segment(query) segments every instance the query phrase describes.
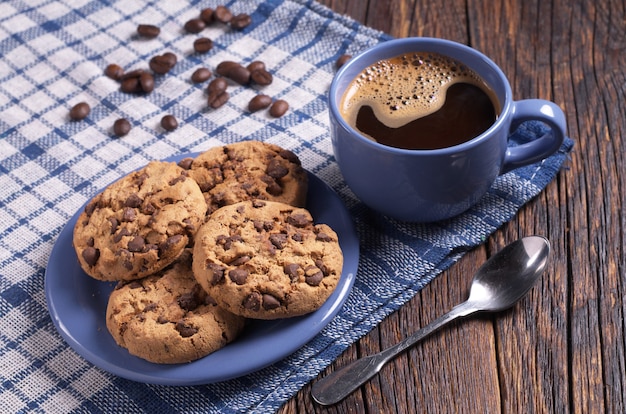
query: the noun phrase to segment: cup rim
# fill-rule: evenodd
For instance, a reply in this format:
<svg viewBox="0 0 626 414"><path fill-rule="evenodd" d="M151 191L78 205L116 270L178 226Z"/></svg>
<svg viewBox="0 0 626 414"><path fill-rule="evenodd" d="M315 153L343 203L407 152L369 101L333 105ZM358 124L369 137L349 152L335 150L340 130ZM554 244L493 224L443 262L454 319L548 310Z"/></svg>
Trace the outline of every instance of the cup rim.
<svg viewBox="0 0 626 414"><path fill-rule="evenodd" d="M488 138L486 137L491 135L493 130L499 129L507 119L513 103L511 86L503 71L494 61L478 50L467 45L447 39L430 37L408 37L384 41L364 50L351 58L334 74L329 90L329 109L336 121L343 128L348 131L363 143L385 151L408 154L427 154L434 155L459 152L472 148ZM340 80L345 77L345 73L351 70L370 55L382 49L399 48L407 44L406 51L412 51L409 46L418 43L443 45L444 47L459 49L466 53L474 54L482 63L488 65L501 81L504 91L505 100L501 104L500 114L494 123L479 135L462 143L447 147L435 149L407 149L381 144L365 136L346 122L339 110L339 100L343 95L345 89L337 96ZM389 57L396 56L403 52L389 53ZM367 66L363 65L357 73Z"/></svg>

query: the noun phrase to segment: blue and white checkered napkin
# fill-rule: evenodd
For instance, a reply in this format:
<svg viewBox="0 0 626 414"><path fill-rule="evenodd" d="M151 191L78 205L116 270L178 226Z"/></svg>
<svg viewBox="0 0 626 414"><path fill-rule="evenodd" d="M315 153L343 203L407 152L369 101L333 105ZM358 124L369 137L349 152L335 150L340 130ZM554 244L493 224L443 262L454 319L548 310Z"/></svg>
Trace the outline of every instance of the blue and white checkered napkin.
<svg viewBox="0 0 626 414"><path fill-rule="evenodd" d="M569 139L559 153L541 163L501 176L481 203L458 218L433 225L412 225L388 220L364 207L345 186L331 152L326 95L339 55L357 52L388 38L384 35L329 11L314 2L302 0L231 1L226 3L235 13L250 12L254 22L241 32L220 24L208 28L201 34L214 39L214 49L206 55L193 54L192 41L199 35L188 35L181 28L204 7L216 7L217 2L190 0L165 1L40 0L0 2L0 252L0 406L3 412L69 411L86 412L250 411L265 412L277 409L350 345L410 298L441 271L453 264L468 248L478 245L493 231L515 215L520 206L540 192L555 177L573 144ZM53 245L62 227L84 202L110 182L152 160L246 139L256 139L275 143L297 152L305 167L333 187L352 212L361 242L360 266L355 286L342 311L316 338L294 354L268 368L238 379L204 386L174 387L147 385L115 377L87 363L62 340L49 317L44 294L44 270ZM224 59L245 62L263 60L274 75L274 82L262 92L290 102L290 110L283 118L273 119L265 112L247 113L246 106L255 89L231 86L231 99L219 110L208 110L204 88L189 81L191 73L200 66L213 67ZM104 66L114 62L127 69L146 68L150 56L172 51L180 58L173 71L157 79L155 92L141 97L120 93L117 83L103 76ZM82 100L93 107L90 116L82 122L68 122L68 108ZM138 39L134 34L139 22L161 26L161 36L151 40ZM132 120L132 133L120 139L113 138L110 127L119 116ZM157 124L165 113L175 114L181 125L176 131L167 133ZM526 124L515 136L521 141L541 132L542 125Z"/></svg>

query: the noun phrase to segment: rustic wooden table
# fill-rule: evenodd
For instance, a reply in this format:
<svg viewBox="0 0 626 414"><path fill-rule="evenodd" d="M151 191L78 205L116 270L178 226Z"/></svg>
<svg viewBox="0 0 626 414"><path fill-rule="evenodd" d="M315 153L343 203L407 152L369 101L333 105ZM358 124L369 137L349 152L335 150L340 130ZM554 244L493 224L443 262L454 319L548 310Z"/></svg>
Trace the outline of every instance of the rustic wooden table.
<svg viewBox="0 0 626 414"><path fill-rule="evenodd" d="M626 91L626 2L622 0L390 0L321 0L330 8L396 37L425 36L446 38L467 44L489 55L508 74L516 99L539 97L557 102L566 112L569 134L576 142L571 160L546 190L522 209L515 219L498 230L483 246L465 255L457 264L439 276L409 302L345 352L325 372L329 372L363 355L371 354L389 346L439 316L466 297L472 275L485 259L510 241L529 234L545 235L552 241L552 259L541 282L513 309L497 315L485 315L444 329L384 367L380 375L339 404L329 408L318 406L310 396L310 383L283 407L281 413L387 413L452 412L491 413L544 412L626 413L626 288L624 240L625 177Z"/></svg>

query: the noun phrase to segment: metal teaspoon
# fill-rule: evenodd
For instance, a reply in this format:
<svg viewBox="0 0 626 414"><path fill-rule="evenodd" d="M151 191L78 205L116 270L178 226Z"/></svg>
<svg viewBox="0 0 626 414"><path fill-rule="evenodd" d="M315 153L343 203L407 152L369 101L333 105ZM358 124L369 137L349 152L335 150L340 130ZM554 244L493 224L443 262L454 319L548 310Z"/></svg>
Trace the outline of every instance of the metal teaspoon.
<svg viewBox="0 0 626 414"><path fill-rule="evenodd" d="M379 353L359 359L326 376L312 385L311 395L315 401L323 405L330 405L339 402L379 372L388 361L453 320L481 311L491 312L502 311L512 306L527 293L545 269L550 250L549 240L540 236L529 236L518 240L508 245L489 259L479 268L472 281L468 299L454 307L450 311L395 345Z"/></svg>

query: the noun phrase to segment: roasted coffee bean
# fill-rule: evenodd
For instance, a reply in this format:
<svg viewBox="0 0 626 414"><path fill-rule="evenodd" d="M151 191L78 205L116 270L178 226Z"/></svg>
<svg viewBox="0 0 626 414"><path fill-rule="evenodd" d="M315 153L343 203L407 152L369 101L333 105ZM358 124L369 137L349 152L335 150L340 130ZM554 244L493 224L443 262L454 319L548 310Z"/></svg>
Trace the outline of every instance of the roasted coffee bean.
<svg viewBox="0 0 626 414"><path fill-rule="evenodd" d="M124 72L123 68L116 64L109 64L105 69L104 74L108 77L115 80L119 80L124 74Z"/></svg>
<svg viewBox="0 0 626 414"><path fill-rule="evenodd" d="M273 80L273 77L271 73L264 69L258 69L251 72L250 77L252 81L259 85L264 86L271 84Z"/></svg>
<svg viewBox="0 0 626 414"><path fill-rule="evenodd" d="M248 26L251 22L251 16L247 14L243 13L236 15L231 18L230 23L231 28L235 29L236 30L241 30Z"/></svg>
<svg viewBox="0 0 626 414"><path fill-rule="evenodd" d="M344 54L337 59L336 64L336 68L338 69L344 65L352 56L348 54Z"/></svg>
<svg viewBox="0 0 626 414"><path fill-rule="evenodd" d="M160 122L161 126L167 131L171 131L175 130L178 126L178 122L176 118L172 115L168 114L163 117L162 118Z"/></svg>
<svg viewBox="0 0 626 414"><path fill-rule="evenodd" d="M227 81L223 78L217 78L212 81L208 84L207 90L210 96L212 93L221 92L219 93L226 91L228 85Z"/></svg>
<svg viewBox="0 0 626 414"><path fill-rule="evenodd" d="M184 24L184 29L189 33L195 33L193 34L200 33L206 26L206 24L202 19L198 18L194 18L189 20Z"/></svg>
<svg viewBox="0 0 626 414"><path fill-rule="evenodd" d="M227 7L223 5L220 5L215 8L213 15L214 19L220 22L225 23L229 23L231 20L233 16L231 12Z"/></svg>
<svg viewBox="0 0 626 414"><path fill-rule="evenodd" d="M200 68L195 71L194 72L191 77L192 82L197 83L199 83L207 81L212 76L212 72L207 68Z"/></svg>
<svg viewBox="0 0 626 414"><path fill-rule="evenodd" d="M139 85L142 91L146 93L151 93L154 89L154 77L149 72L145 72L140 75L139 80Z"/></svg>
<svg viewBox="0 0 626 414"><path fill-rule="evenodd" d="M274 117L280 117L284 115L287 111L289 109L289 105L285 100L279 99L274 102L271 106L269 110L270 115Z"/></svg>
<svg viewBox="0 0 626 414"><path fill-rule="evenodd" d="M80 102L71 108L69 113L70 119L76 121L85 119L89 114L91 109L89 105L85 102Z"/></svg>
<svg viewBox="0 0 626 414"><path fill-rule="evenodd" d="M249 71L245 67L241 65L236 66L232 67L226 76L228 77L237 83L241 85L245 85L249 84L251 75Z"/></svg>
<svg viewBox="0 0 626 414"><path fill-rule="evenodd" d="M161 55L158 55L151 58L149 62L150 69L151 69L157 74L163 75L167 73L171 70L172 66L169 60Z"/></svg>
<svg viewBox="0 0 626 414"><path fill-rule="evenodd" d="M209 93L208 100L208 104L211 108L216 109L222 106L228 101L229 97L229 93L225 91L221 91L223 92L219 92Z"/></svg>
<svg viewBox="0 0 626 414"><path fill-rule="evenodd" d="M139 77L130 77L123 79L120 85L120 88L123 92L128 93L138 93L142 90L141 89L139 81Z"/></svg>
<svg viewBox="0 0 626 414"><path fill-rule="evenodd" d="M174 53L170 52L166 52L161 56L171 65L169 66L173 67L176 65L177 61L177 57Z"/></svg>
<svg viewBox="0 0 626 414"><path fill-rule="evenodd" d="M206 25L210 25L214 20L214 10L211 8L206 8L202 10L201 9L200 18Z"/></svg>
<svg viewBox="0 0 626 414"><path fill-rule="evenodd" d="M122 81L129 78L139 78L139 76L145 71L142 69L136 69L125 73L120 77L120 81Z"/></svg>
<svg viewBox="0 0 626 414"><path fill-rule="evenodd" d="M212 49L213 47L213 41L210 39L205 37L201 37L201 38L196 39L193 44L194 50L198 53L206 53Z"/></svg>
<svg viewBox="0 0 626 414"><path fill-rule="evenodd" d="M113 131L115 135L119 137L127 135L130 131L131 130L131 126L130 122L126 119L124 118L120 118L115 121L113 127Z"/></svg>
<svg viewBox="0 0 626 414"><path fill-rule="evenodd" d="M137 32L139 36L151 39L157 37L160 33L160 28L156 26L147 24L140 24L137 28Z"/></svg>
<svg viewBox="0 0 626 414"><path fill-rule="evenodd" d="M249 112L256 112L256 111L268 108L272 104L272 100L270 96L262 94L257 95L251 99L248 105Z"/></svg>
<svg viewBox="0 0 626 414"><path fill-rule="evenodd" d="M264 62L260 61L254 61L250 63L245 67L251 72L253 72L256 70L265 70L266 68L266 66Z"/></svg>
<svg viewBox="0 0 626 414"><path fill-rule="evenodd" d="M221 75L222 76L228 76L228 73L234 68L238 66L242 66L239 63L231 61L221 61L217 66L215 70L217 74Z"/></svg>

